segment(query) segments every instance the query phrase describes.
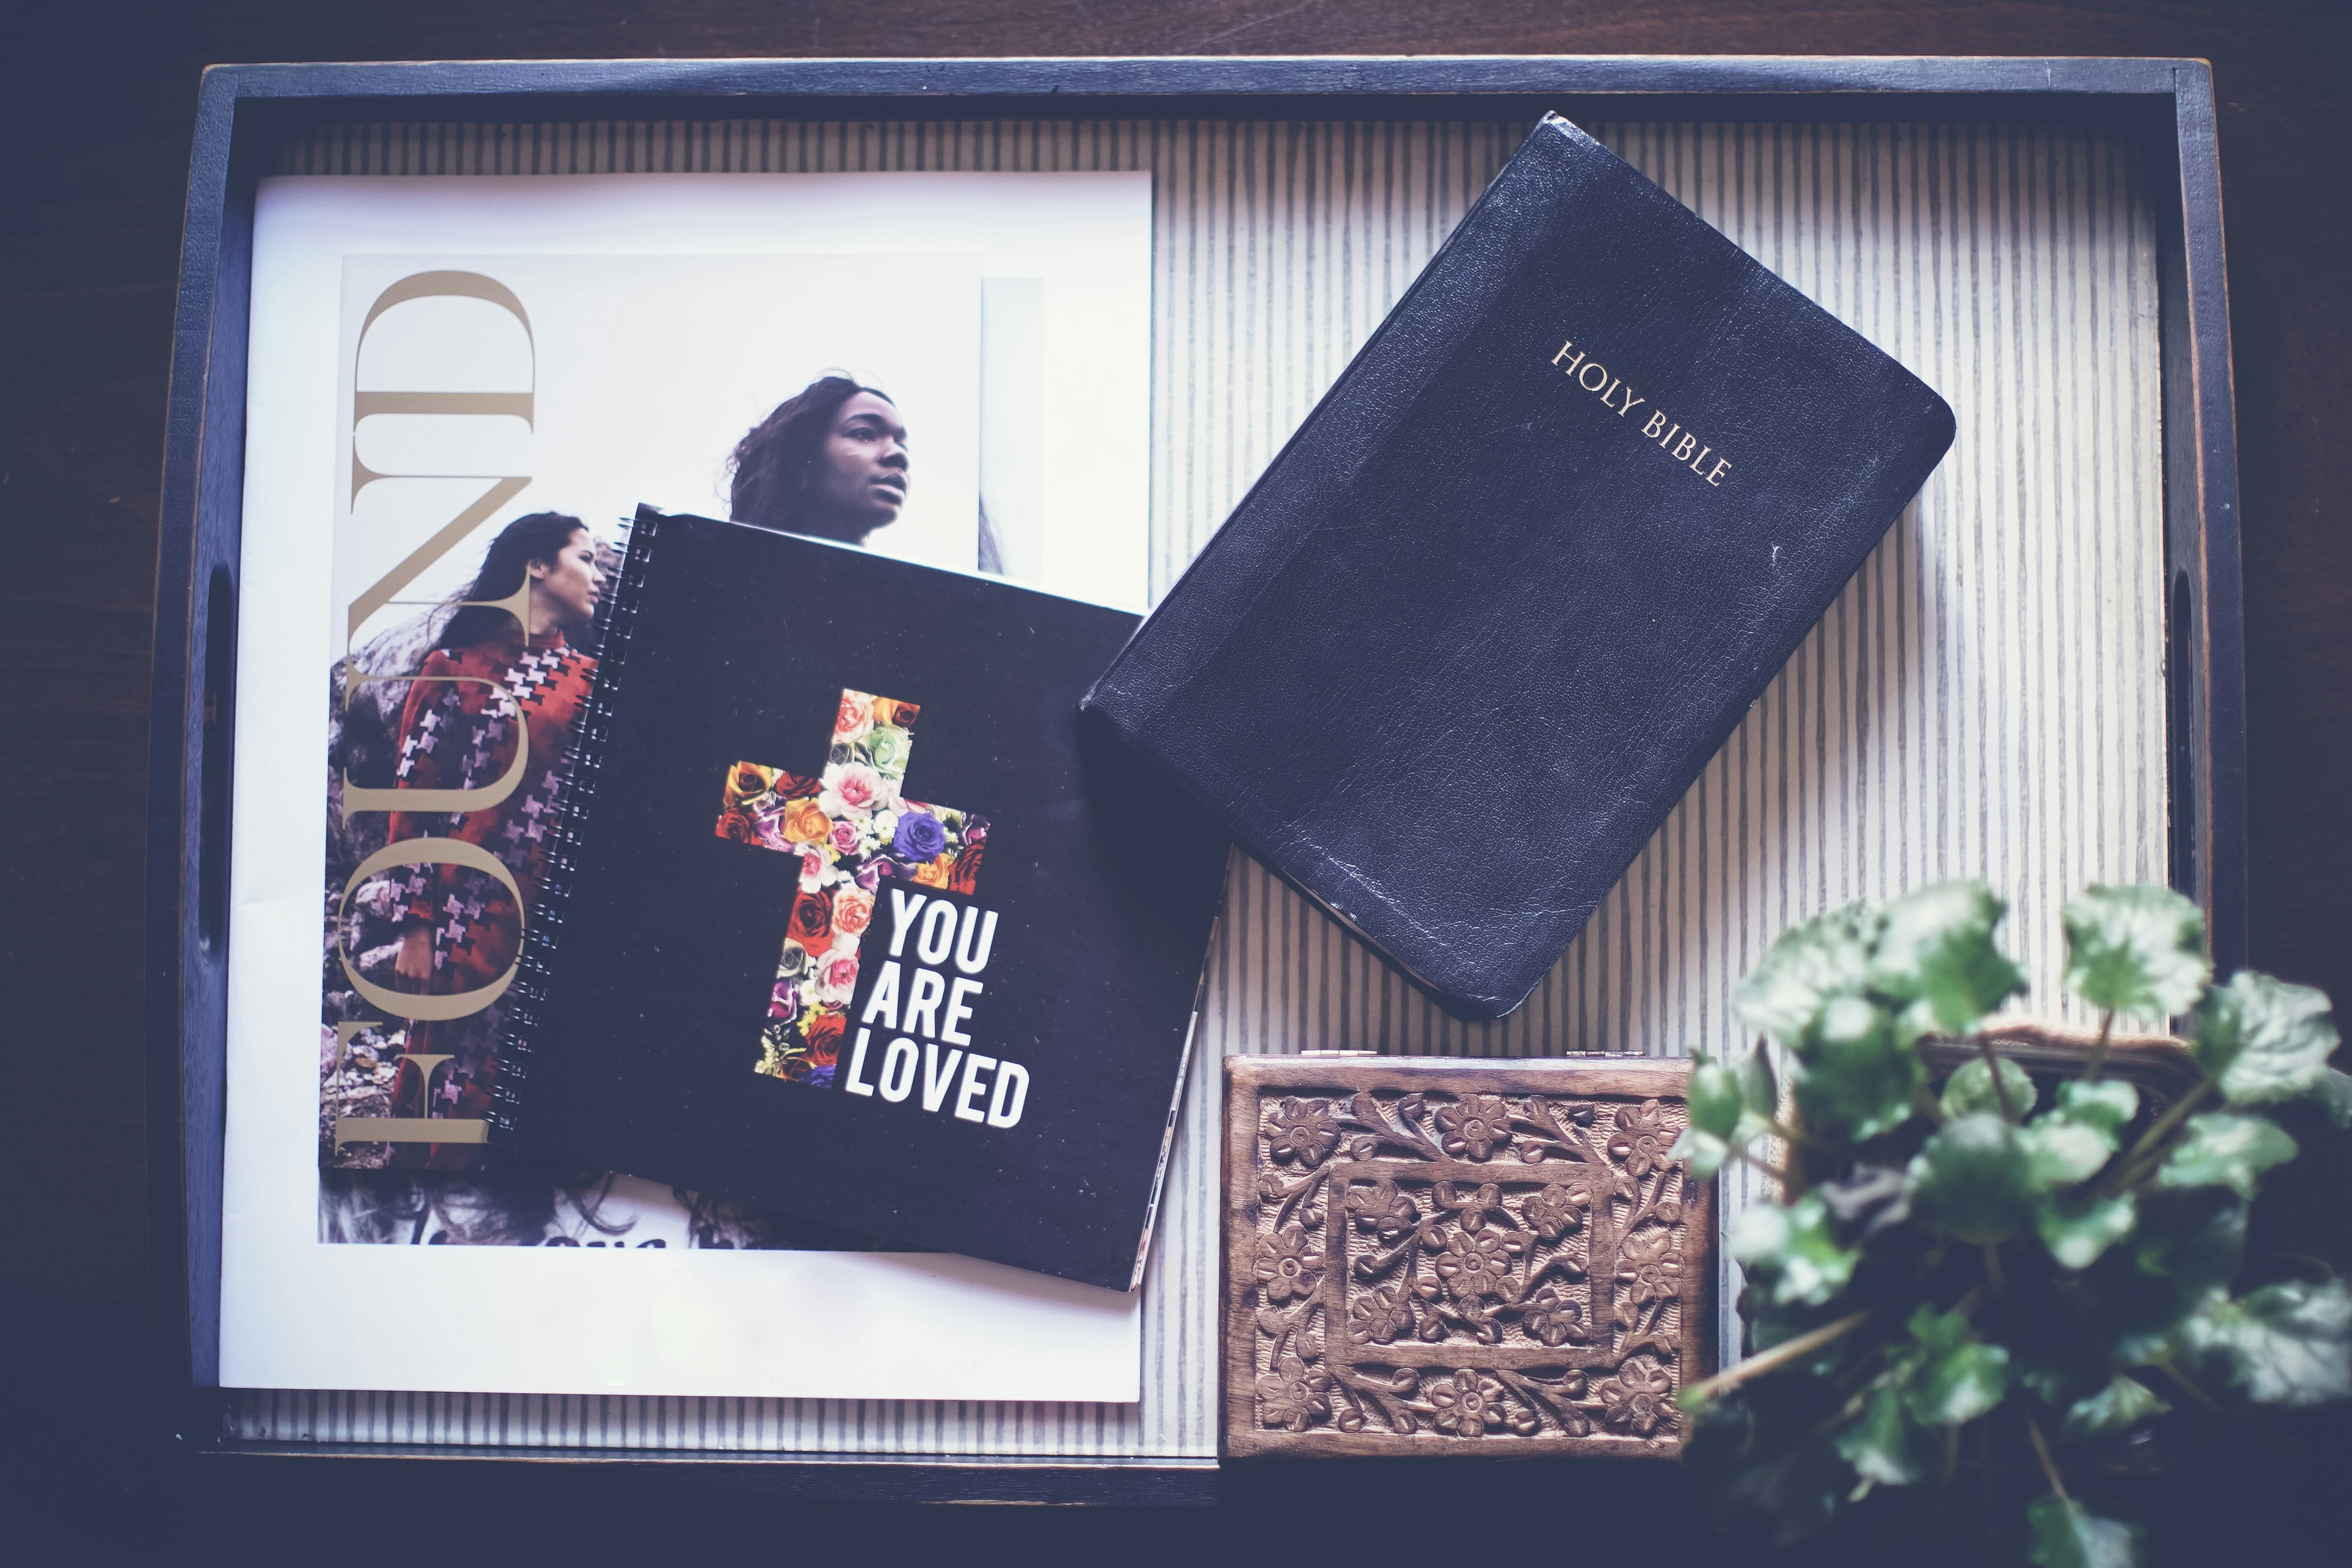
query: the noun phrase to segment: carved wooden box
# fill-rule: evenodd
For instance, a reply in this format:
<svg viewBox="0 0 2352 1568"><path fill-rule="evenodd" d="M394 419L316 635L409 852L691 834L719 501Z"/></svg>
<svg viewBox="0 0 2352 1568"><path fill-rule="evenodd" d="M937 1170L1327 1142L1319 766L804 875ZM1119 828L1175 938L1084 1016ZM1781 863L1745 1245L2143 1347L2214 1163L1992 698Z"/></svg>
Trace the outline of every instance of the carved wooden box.
<svg viewBox="0 0 2352 1568"><path fill-rule="evenodd" d="M1715 1318L1714 1183L1696 1183L1666 1156L1685 1124L1685 1061L1635 1057L1482 1061L1330 1054L1226 1061L1223 1440L1229 1456L1605 1454L1672 1458L1686 1433L1675 1396L1712 1369Z"/></svg>

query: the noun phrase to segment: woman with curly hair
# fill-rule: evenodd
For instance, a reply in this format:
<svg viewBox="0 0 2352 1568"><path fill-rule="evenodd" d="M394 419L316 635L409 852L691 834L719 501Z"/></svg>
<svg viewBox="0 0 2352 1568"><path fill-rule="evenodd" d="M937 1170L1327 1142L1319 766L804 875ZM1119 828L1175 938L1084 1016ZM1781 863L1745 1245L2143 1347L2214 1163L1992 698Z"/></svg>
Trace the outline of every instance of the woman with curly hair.
<svg viewBox="0 0 2352 1568"><path fill-rule="evenodd" d="M906 499L909 477L908 433L888 396L841 374L826 374L786 400L742 437L731 455L730 509L733 521L856 544L897 519Z"/></svg>
<svg viewBox="0 0 2352 1568"><path fill-rule="evenodd" d="M907 498L910 469L907 428L888 395L839 373L827 373L784 401L740 439L730 456L730 520L863 546L872 532L897 520ZM976 567L983 572L1003 573L1002 549L983 504L977 517Z"/></svg>

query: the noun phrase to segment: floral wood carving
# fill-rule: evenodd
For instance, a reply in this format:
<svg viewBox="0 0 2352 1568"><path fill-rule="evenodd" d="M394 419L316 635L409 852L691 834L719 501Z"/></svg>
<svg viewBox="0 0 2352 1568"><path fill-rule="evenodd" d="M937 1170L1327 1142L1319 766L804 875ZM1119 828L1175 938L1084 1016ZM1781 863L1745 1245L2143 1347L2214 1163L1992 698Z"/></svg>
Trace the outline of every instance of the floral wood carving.
<svg viewBox="0 0 2352 1568"><path fill-rule="evenodd" d="M1696 1184L1667 1155L1685 1123L1683 1062L1625 1058L1516 1061L1243 1058L1228 1061L1225 1449L1231 1454L1581 1452L1673 1456L1685 1437L1675 1395L1706 1372L1712 1321L1712 1184Z"/></svg>

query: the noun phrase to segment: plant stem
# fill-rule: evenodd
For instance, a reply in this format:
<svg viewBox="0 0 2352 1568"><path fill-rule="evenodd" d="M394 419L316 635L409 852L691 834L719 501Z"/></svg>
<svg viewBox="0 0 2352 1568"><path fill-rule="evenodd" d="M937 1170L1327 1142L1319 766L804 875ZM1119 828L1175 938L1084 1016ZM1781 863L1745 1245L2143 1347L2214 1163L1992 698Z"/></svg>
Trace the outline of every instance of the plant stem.
<svg viewBox="0 0 2352 1568"><path fill-rule="evenodd" d="M2057 1467L2054 1463L2037 1420L2029 1413L2026 1417L2028 1432L2042 1469L2053 1493L2063 1501L2071 1501Z"/></svg>
<svg viewBox="0 0 2352 1568"><path fill-rule="evenodd" d="M2209 1412L2219 1415L2223 1413L2222 1407L2211 1396L2192 1381L2168 1359L2155 1364L2166 1375Z"/></svg>
<svg viewBox="0 0 2352 1568"><path fill-rule="evenodd" d="M1780 1201L1784 1204L1792 1203L1807 1190L1810 1185L1810 1165L1804 1151L1809 1147L1819 1147L1819 1142L1805 1132L1801 1112L1796 1108L1792 1090L1783 1103L1789 1114L1773 1118L1776 1125L1786 1125L1787 1132L1781 1135L1788 1164L1780 1176Z"/></svg>
<svg viewBox="0 0 2352 1568"><path fill-rule="evenodd" d="M2099 1081L2106 1054L2116 1013L2115 1009L2108 1009L2105 1012L2097 1037L2093 1045L2082 1076L2083 1082L2095 1082Z"/></svg>
<svg viewBox="0 0 2352 1568"><path fill-rule="evenodd" d="M1990 1525L1993 1509L1993 1462L1991 1424L1989 1419L1981 1419L1975 1424L1979 1436L1979 1472L1981 1517L1988 1522L1982 1538L1987 1552L1985 1560L1989 1564L1999 1560L1991 1555L1992 1535Z"/></svg>
<svg viewBox="0 0 2352 1568"><path fill-rule="evenodd" d="M1977 1040L1989 1070L2004 1121L2012 1126L2020 1124L2020 1118L2013 1098L2000 1071L2001 1063L1995 1051L1991 1040L1979 1033ZM2104 1048L2105 1037L2103 1031L2100 1047Z"/></svg>
<svg viewBox="0 0 2352 1568"><path fill-rule="evenodd" d="M2177 1127L2214 1086L2214 1081L2208 1076L2172 1105L2137 1142L2132 1148L2113 1168L2112 1175L2099 1186L2102 1196L2110 1197L2122 1190L2137 1174L2135 1168L2163 1138Z"/></svg>
<svg viewBox="0 0 2352 1568"><path fill-rule="evenodd" d="M1794 1179L1791 1172L1782 1167L1775 1166L1740 1147L1734 1146L1731 1151L1735 1156L1767 1176L1781 1187L1784 1193L1792 1186Z"/></svg>
<svg viewBox="0 0 2352 1568"><path fill-rule="evenodd" d="M1990 1286L1994 1295L1999 1296L2005 1290L2005 1279L2000 1260L1998 1245L1988 1243L1983 1246L1984 1260Z"/></svg>
<svg viewBox="0 0 2352 1568"><path fill-rule="evenodd" d="M1833 1381L1832 1388L1844 1393L1859 1384L1865 1396L1878 1381L1876 1367L1879 1361L1891 1347L1891 1342L1882 1341L1858 1354L1850 1367Z"/></svg>
<svg viewBox="0 0 2352 1568"><path fill-rule="evenodd" d="M1685 1399L1707 1399L1805 1355L1859 1328L1873 1316L1874 1309L1865 1309L1780 1343L1685 1390Z"/></svg>

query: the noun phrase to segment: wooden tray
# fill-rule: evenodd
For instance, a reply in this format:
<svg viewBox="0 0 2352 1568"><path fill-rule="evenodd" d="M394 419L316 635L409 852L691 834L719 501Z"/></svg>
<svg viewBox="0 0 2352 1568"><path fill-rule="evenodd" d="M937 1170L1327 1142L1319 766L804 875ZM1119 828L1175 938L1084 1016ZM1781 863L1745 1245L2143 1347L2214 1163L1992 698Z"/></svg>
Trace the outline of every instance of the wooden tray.
<svg viewBox="0 0 2352 1568"><path fill-rule="evenodd" d="M2244 787L2235 456L2210 71L2193 60L1560 58L678 61L224 67L206 75L192 165L165 454L152 755L148 957L156 1290L165 1410L177 1451L211 1462L341 1458L614 1459L795 1495L1173 1500L1215 1498L1218 1073L1200 1063L1178 1135L1167 1214L1147 1297L1147 1393L1143 1406L930 1415L913 1407L778 1413L673 1410L679 1402L583 1400L527 1413L483 1397L341 1391L226 1395L216 1377L229 795L251 211L259 176L295 172L530 172L602 145L613 169L751 167L787 145L760 127L812 127L792 167L1154 167L1185 246L1160 269L1154 580L1179 570L1537 111L1555 109L1595 128L1671 188L1708 158L1748 170L1701 212L1790 272L1839 244L1829 204L1740 205L1768 147L1790 168L1847 169L1850 148L1889 149L1986 183L1957 193L2056 256L2082 237L2035 227L2084 214L2077 169L2122 171L2151 257L2124 317L2153 323L2157 344L2133 361L2083 361L2078 400L2053 392L2035 416L2144 407L2163 450L2137 493L2118 493L2070 423L1987 425L1982 482L2020 487L1982 512L2162 517L2148 574L2159 643L2117 680L2164 683L2138 825L2085 824L2080 842L2128 828L2171 882L2201 902L2222 965L2244 954ZM1784 922L1898 874L1960 870L2008 829L2004 778L1956 800L1808 784L1849 765L1812 732L1823 712L1999 713L2001 691L1939 695L1934 658L1890 685L1874 650L1915 620L1871 577L1809 652L1785 713L1765 699L1748 771L1801 781L1738 795L1703 779L1695 819L1753 841L1738 864L1675 847L1710 840L1672 821L1549 991L1486 1032L1433 1022L1246 862L1237 865L1202 1019L1205 1056L1370 1044L1391 1053L1534 1055L1626 1047L1675 1053L1721 1032L1720 985ZM2053 323L1991 247L1951 261L1986 268L1983 317L1920 323L1917 342L2047 358ZM2018 605L1991 653L2011 694L2047 688L2085 712L2105 700L2058 640L2028 656L2058 614ZM1958 529L1929 538L1996 598L2015 572L2014 539ZM768 1431L762 1449L720 1454L700 1432ZM1270 317L1275 286L1305 290L1282 338ZM2059 471L2088 487L2035 502L2024 487ZM1898 865L1864 874L1846 861L1873 841ZM2072 853L2063 821L2055 865L2067 876L2104 863ZM1946 743L1925 721L1889 749ZM2014 389L1988 387L1976 407L2015 409ZM1688 900L1728 900L1713 924L1686 913ZM1763 873L1802 861L1803 886ZM1885 581L1909 583L1898 544Z"/></svg>

